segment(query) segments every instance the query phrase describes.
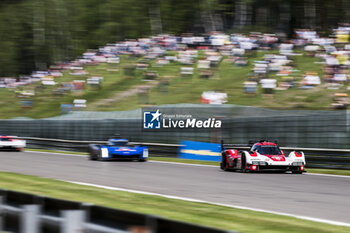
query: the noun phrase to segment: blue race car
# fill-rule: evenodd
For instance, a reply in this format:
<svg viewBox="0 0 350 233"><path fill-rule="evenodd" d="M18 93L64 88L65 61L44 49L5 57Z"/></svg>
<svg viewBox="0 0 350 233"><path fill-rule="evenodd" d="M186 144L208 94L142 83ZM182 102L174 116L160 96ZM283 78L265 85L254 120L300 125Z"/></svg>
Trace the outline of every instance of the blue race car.
<svg viewBox="0 0 350 233"><path fill-rule="evenodd" d="M89 156L90 160L97 160L101 161L106 160L137 160L143 162L147 160L148 156L148 148L143 146L138 146L130 145L127 139L109 139L107 145L101 145L89 144Z"/></svg>

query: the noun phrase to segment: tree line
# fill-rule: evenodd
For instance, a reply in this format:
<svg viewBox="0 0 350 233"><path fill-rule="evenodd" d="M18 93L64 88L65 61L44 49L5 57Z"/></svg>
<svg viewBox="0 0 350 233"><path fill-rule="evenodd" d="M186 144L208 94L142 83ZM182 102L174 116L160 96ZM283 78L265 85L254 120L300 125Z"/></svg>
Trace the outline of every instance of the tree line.
<svg viewBox="0 0 350 233"><path fill-rule="evenodd" d="M27 74L34 70L46 69L51 64L67 61L79 55L87 49L100 46L120 40L144 37L160 33L170 33L179 34L187 32L202 33L213 31L240 32L256 31L269 32L279 32L291 37L295 28L313 28L326 33L331 28L342 22L350 22L350 1L346 0L193 0L35 0L1 0L0 5L0 76L15 76L21 74Z"/></svg>

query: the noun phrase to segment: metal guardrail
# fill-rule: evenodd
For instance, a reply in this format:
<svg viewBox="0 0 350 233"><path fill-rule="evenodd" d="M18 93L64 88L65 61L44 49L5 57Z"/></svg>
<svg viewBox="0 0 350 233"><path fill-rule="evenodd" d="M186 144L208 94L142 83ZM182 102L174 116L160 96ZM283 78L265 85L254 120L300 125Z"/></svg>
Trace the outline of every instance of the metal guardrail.
<svg viewBox="0 0 350 233"><path fill-rule="evenodd" d="M88 144L104 144L108 141L79 141L75 140L53 139L46 138L26 137L20 137L27 141L27 147L34 149L43 149L62 150L80 152L88 152ZM182 145L178 144L151 143L135 142L130 143L137 145L142 145L147 146L149 150L153 156L158 156L177 157L178 148Z"/></svg>
<svg viewBox="0 0 350 233"><path fill-rule="evenodd" d="M348 149L350 138L350 111L321 111L299 110L273 110L248 106L226 105L179 104L175 105L163 105L143 110L158 110L164 114L171 115L175 114L188 115L198 119L206 119L214 117L223 121L221 129L205 128L198 129L192 128L164 128L160 130L143 130L142 124L142 109L118 112L99 112L79 111L51 118L41 119L22 119L0 120L0 132L4 135L19 135L29 137L52 138L58 138L76 140L104 140L117 133L132 141L145 142L158 142L176 144L181 140L200 141L217 141L222 139L228 142L245 143L249 140L258 139L277 139L283 145L296 145L300 147L325 148L337 148Z"/></svg>
<svg viewBox="0 0 350 233"><path fill-rule="evenodd" d="M208 233L229 233L227 231L171 220L155 216L143 214L122 210L109 208L90 204L45 197L13 191L4 190L0 190L0 232L9 232L32 233L44 232L57 233L80 233L84 232L95 233L175 233L191 233L195 232Z"/></svg>
<svg viewBox="0 0 350 233"><path fill-rule="evenodd" d="M283 147L280 147L287 153L294 150L299 151L303 151L306 157L307 167L314 168L343 169L350 170L350 149L333 149L311 148ZM69 151L88 152L88 144L103 144L107 141L79 141L73 140L53 139L43 138L25 137L21 137L27 140L27 147L35 149L43 149L64 150ZM179 144L148 143L137 142L131 142L134 144L139 145L143 145L148 146L151 156L173 157L177 157L178 150L181 145ZM242 146L238 148L244 150L250 148Z"/></svg>

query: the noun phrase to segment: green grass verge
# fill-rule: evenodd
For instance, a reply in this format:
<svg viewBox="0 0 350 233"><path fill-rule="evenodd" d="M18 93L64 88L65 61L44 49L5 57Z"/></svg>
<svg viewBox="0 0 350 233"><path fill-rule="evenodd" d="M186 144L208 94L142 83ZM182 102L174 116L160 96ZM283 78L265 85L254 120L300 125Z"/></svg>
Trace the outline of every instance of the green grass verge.
<svg viewBox="0 0 350 233"><path fill-rule="evenodd" d="M315 169L307 168L309 169L305 169L310 173L314 173L325 174L337 175L341 175L350 176L350 170L344 170L328 169L321 169L313 168Z"/></svg>
<svg viewBox="0 0 350 233"><path fill-rule="evenodd" d="M219 162L206 161L194 160L176 158L168 157L150 157L149 160L157 161L172 162L182 163L191 164L210 165L215 166L219 166ZM312 173L324 174L337 175L341 175L350 176L350 170L329 169L307 168L307 172ZM88 155L88 153L79 152L59 151L48 150L40 149L26 149L27 151L31 151L46 152L50 153L55 152L53 153L73 154Z"/></svg>
<svg viewBox="0 0 350 233"><path fill-rule="evenodd" d="M229 230L234 230L242 232L293 232L297 233L308 232L349 232L350 228L337 226L297 219L290 217L225 207L209 204L191 202L165 198L156 196L131 193L122 191L116 191L86 186L73 184L66 182L38 177L5 172L0 172L0 188L14 190L57 198L89 203L143 213L161 216L171 219L197 224Z"/></svg>

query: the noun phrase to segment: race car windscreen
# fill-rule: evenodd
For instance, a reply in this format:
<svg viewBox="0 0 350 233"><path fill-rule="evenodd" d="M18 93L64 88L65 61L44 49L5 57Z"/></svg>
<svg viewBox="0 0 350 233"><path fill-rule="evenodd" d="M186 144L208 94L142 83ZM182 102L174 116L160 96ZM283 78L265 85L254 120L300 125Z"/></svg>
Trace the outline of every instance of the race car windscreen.
<svg viewBox="0 0 350 233"><path fill-rule="evenodd" d="M0 138L0 141L12 141L12 139L10 138Z"/></svg>
<svg viewBox="0 0 350 233"><path fill-rule="evenodd" d="M274 146L255 146L251 149L254 151L256 151L263 155L281 155L282 153L278 147Z"/></svg>
<svg viewBox="0 0 350 233"><path fill-rule="evenodd" d="M118 141L120 142L110 142L109 144L113 146L124 147L129 146L128 143L129 142Z"/></svg>

